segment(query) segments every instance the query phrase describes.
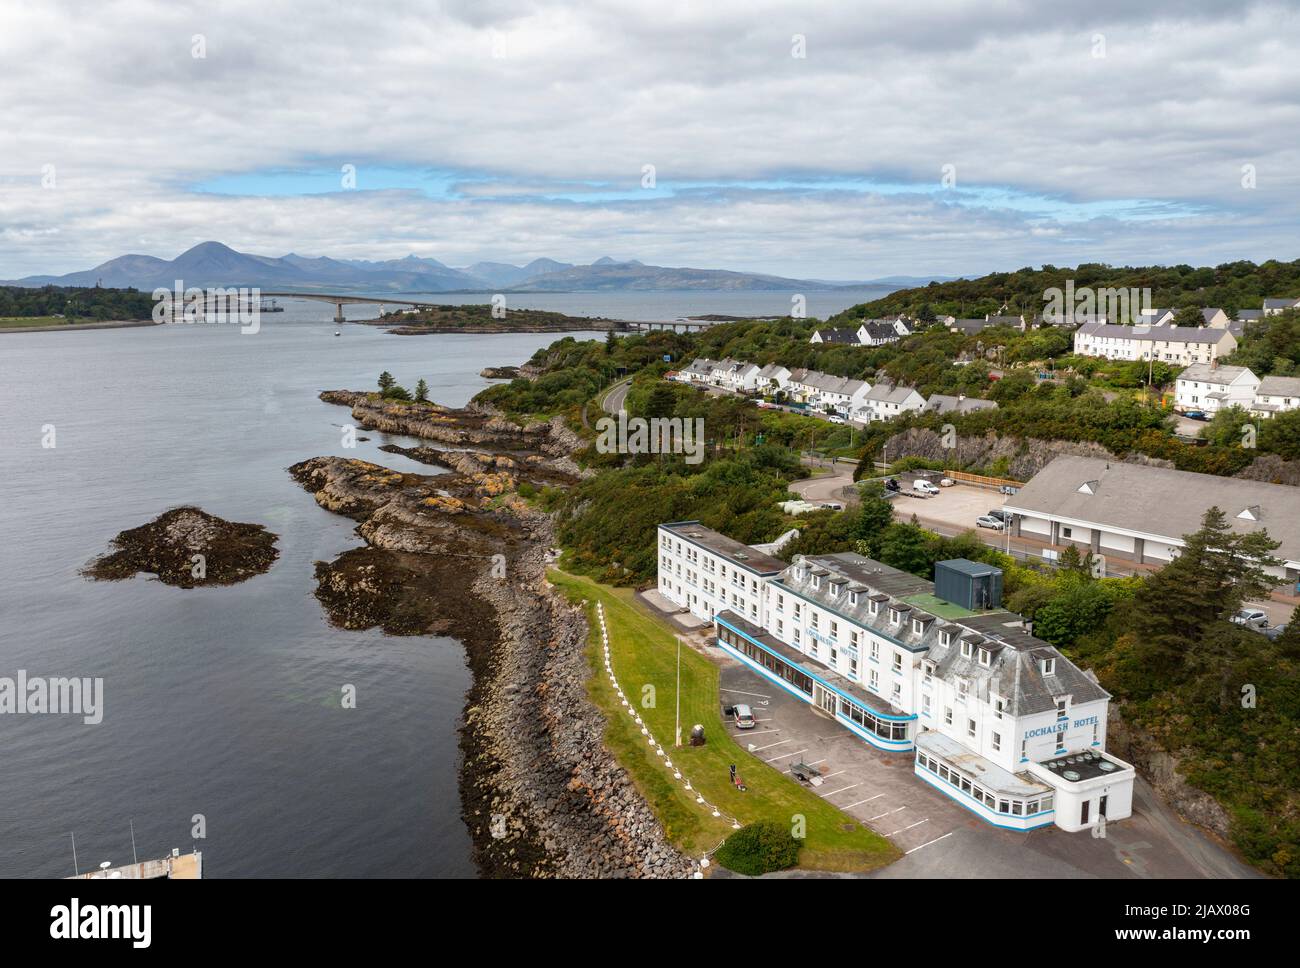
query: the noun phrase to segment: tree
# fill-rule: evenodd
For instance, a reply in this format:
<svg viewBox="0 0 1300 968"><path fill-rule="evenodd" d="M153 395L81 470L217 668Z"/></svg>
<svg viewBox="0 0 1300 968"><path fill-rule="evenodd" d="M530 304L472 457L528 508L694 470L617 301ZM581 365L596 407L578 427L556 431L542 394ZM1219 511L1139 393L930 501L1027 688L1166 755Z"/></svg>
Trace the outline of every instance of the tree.
<svg viewBox="0 0 1300 968"><path fill-rule="evenodd" d="M396 381L392 374L387 371L382 371L378 379L378 385L381 392L385 392L395 385Z"/></svg>
<svg viewBox="0 0 1300 968"><path fill-rule="evenodd" d="M929 554L927 534L914 517L909 523L893 522L883 532L879 542L879 560L892 567L925 577L929 577L933 562Z"/></svg>
<svg viewBox="0 0 1300 968"><path fill-rule="evenodd" d="M428 388L426 381L421 377L417 382L415 389L415 400L419 402L427 402Z"/></svg>
<svg viewBox="0 0 1300 968"><path fill-rule="evenodd" d="M1174 560L1150 577L1136 594L1125 617L1128 631L1133 634L1136 650L1153 665L1152 673L1180 679L1199 662L1198 645L1208 630L1224 622L1247 601L1267 597L1278 581L1265 570L1280 564L1271 554L1280 545L1263 530L1245 533L1232 530L1223 511L1214 506L1205 512L1199 531L1184 536L1184 547Z"/></svg>
<svg viewBox="0 0 1300 968"><path fill-rule="evenodd" d="M613 355L617 345L617 337L612 326L607 330L607 334L605 344L605 351L606 355Z"/></svg>
<svg viewBox="0 0 1300 968"><path fill-rule="evenodd" d="M673 416L676 405L676 396L673 387L661 381L653 387L645 406L645 417L652 418Z"/></svg>

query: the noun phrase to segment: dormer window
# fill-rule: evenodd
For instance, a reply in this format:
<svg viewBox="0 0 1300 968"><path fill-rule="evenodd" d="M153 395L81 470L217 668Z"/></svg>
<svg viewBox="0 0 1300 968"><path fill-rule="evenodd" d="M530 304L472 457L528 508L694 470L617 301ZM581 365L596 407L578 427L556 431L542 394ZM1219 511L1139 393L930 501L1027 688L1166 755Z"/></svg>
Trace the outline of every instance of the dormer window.
<svg viewBox="0 0 1300 968"><path fill-rule="evenodd" d="M1054 676L1056 673L1055 665L1056 661L1054 657L1050 657L1042 659L1042 671L1044 676Z"/></svg>
<svg viewBox="0 0 1300 968"><path fill-rule="evenodd" d="M877 616L879 612L879 606L877 602L871 601L868 608L869 614L872 616Z"/></svg>
<svg viewBox="0 0 1300 968"><path fill-rule="evenodd" d="M920 619L914 618L912 622L912 630L914 634L921 635L924 633L924 624Z"/></svg>
<svg viewBox="0 0 1300 968"><path fill-rule="evenodd" d="M986 667L990 665L991 655L989 650L982 648L979 651L978 660L980 665Z"/></svg>
<svg viewBox="0 0 1300 968"><path fill-rule="evenodd" d="M858 594L855 590L850 593L850 604L856 606L858 603Z"/></svg>
<svg viewBox="0 0 1300 968"><path fill-rule="evenodd" d="M940 644L945 647L950 647L952 643L952 632L946 629L940 631Z"/></svg>
<svg viewBox="0 0 1300 968"><path fill-rule="evenodd" d="M1056 699L1056 707L1058 719L1062 719L1068 717L1068 712L1069 696L1061 696Z"/></svg>
<svg viewBox="0 0 1300 968"><path fill-rule="evenodd" d="M892 607L889 611L889 620L891 624L896 625L901 624L902 615L901 611Z"/></svg>
<svg viewBox="0 0 1300 968"><path fill-rule="evenodd" d="M973 647L971 641L963 640L961 644L961 656L964 658L971 658L972 656Z"/></svg>
<svg viewBox="0 0 1300 968"><path fill-rule="evenodd" d="M821 586L821 581L820 576L814 575L812 579L812 583L813 587L819 589Z"/></svg>
<svg viewBox="0 0 1300 968"><path fill-rule="evenodd" d="M832 583L829 588L831 598L837 598L839 594L839 588L837 584Z"/></svg>

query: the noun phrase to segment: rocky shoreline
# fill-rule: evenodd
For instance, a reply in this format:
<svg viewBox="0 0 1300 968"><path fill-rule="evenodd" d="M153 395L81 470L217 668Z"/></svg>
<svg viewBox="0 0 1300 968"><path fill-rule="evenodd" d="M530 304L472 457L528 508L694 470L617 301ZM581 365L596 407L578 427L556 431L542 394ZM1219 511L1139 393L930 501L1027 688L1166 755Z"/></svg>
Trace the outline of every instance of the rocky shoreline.
<svg viewBox="0 0 1300 968"><path fill-rule="evenodd" d="M317 566L318 596L334 623L349 628L382 627L392 634L448 634L464 642L473 677L460 736L462 812L470 831L480 872L492 877L685 877L693 866L668 843L653 813L603 742L604 719L586 695L588 626L583 610L564 601L544 579L554 541L552 520L517 497L518 484L568 486L585 475L570 456L583 442L558 420L519 427L487 408L450 409L433 404L397 403L350 391L326 391L321 399L349 407L358 426L440 442L458 449L389 448L449 470L426 475L402 473L365 461L320 456L293 466L289 472L327 509L353 518L366 545Z"/></svg>

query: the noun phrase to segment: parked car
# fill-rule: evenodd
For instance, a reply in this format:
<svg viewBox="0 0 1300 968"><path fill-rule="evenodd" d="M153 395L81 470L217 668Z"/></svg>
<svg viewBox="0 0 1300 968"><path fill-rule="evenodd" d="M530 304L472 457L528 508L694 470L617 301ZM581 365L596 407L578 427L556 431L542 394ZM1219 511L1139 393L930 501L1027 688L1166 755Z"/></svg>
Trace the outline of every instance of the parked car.
<svg viewBox="0 0 1300 968"><path fill-rule="evenodd" d="M891 477L885 481L884 486L887 491L896 492L900 491L900 485L897 479Z"/></svg>
<svg viewBox="0 0 1300 968"><path fill-rule="evenodd" d="M1287 628L1287 624L1283 624L1260 630L1263 634L1271 640L1275 640L1281 636Z"/></svg>
<svg viewBox="0 0 1300 968"><path fill-rule="evenodd" d="M732 719L737 729L751 729L755 727L756 723L751 707L746 704L736 704L732 709Z"/></svg>
<svg viewBox="0 0 1300 968"><path fill-rule="evenodd" d="M833 414L828 417L829 422L836 424L843 424L846 422L844 417L837 414Z"/></svg>
<svg viewBox="0 0 1300 968"><path fill-rule="evenodd" d="M1209 418L1205 412L1197 410L1185 411L1183 415L1189 419L1201 421L1209 420Z"/></svg>
<svg viewBox="0 0 1300 968"><path fill-rule="evenodd" d="M918 479L913 482L912 489L915 494L927 496L937 495L940 489L930 481L922 479Z"/></svg>
<svg viewBox="0 0 1300 968"><path fill-rule="evenodd" d="M1268 627L1268 616L1263 610L1255 608L1244 608L1237 611L1231 618L1232 622L1251 628L1262 630Z"/></svg>
<svg viewBox="0 0 1300 968"><path fill-rule="evenodd" d="M1004 523L1008 523L1010 518L1010 514L1002 509L998 508L994 509L991 509L986 512L986 516L995 518Z"/></svg>
<svg viewBox="0 0 1300 968"><path fill-rule="evenodd" d="M820 508L836 511L843 511L843 505L838 502L824 502L820 504Z"/></svg>
<svg viewBox="0 0 1300 968"><path fill-rule="evenodd" d="M938 482L940 487L949 487L954 486L956 482L950 478L944 477Z"/></svg>
<svg viewBox="0 0 1300 968"><path fill-rule="evenodd" d="M976 518L976 527L985 528L989 528L995 530L1004 530L1005 524L1001 518L990 515L982 515Z"/></svg>

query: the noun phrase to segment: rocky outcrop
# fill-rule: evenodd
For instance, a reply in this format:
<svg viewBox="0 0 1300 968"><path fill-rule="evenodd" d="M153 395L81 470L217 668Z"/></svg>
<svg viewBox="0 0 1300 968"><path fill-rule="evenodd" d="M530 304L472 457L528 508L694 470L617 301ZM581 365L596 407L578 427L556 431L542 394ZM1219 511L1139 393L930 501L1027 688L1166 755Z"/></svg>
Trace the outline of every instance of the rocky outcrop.
<svg viewBox="0 0 1300 968"><path fill-rule="evenodd" d="M1275 454L1260 454L1253 462L1234 476L1243 479L1296 486L1300 486L1300 460L1288 461Z"/></svg>
<svg viewBox="0 0 1300 968"><path fill-rule="evenodd" d="M1107 725L1107 750L1133 764L1161 798L1183 819L1213 832L1226 841L1230 839L1230 818L1222 806L1209 794L1191 785L1180 773L1178 756L1161 748L1155 737L1137 725L1127 722L1123 716L1122 704L1112 702Z"/></svg>
<svg viewBox="0 0 1300 968"><path fill-rule="evenodd" d="M258 524L229 522L191 505L167 511L150 523L120 533L111 541L115 550L91 562L82 572L87 577L99 580L121 580L139 573L152 573L163 583L185 588L239 583L268 570L280 552L274 547L277 537Z"/></svg>
<svg viewBox="0 0 1300 968"><path fill-rule="evenodd" d="M688 876L692 866L672 848L646 803L603 742L604 717L586 698L588 627L583 613L552 592L544 577L554 539L552 520L516 496L518 483L553 484L562 478L554 451L579 441L560 422L518 427L489 412L377 402L368 395L333 392L328 397L392 431L419 436L416 427L433 426L444 440L463 434L498 446L429 452L448 472L429 475L401 473L367 461L322 456L294 465L289 472L326 508L360 521L357 532L368 544L317 566L318 596L335 624L348 628L381 627L392 634L449 634L463 641L474 676L461 732L463 809L481 871L490 876L642 878ZM519 448L521 438L534 442L534 449Z"/></svg>
<svg viewBox="0 0 1300 968"><path fill-rule="evenodd" d="M1008 470L1005 476L1018 481L1027 481L1058 456L1069 455L1119 460L1102 445L1092 442L1076 442L1007 437L990 432L981 436L957 436L953 448L943 446L943 438L938 432L924 428L910 428L891 437L885 447L891 461L909 457L917 457L948 462L955 468L981 468L987 470L997 461L1006 458ZM1173 467L1171 462L1132 453L1125 461L1163 467Z"/></svg>

